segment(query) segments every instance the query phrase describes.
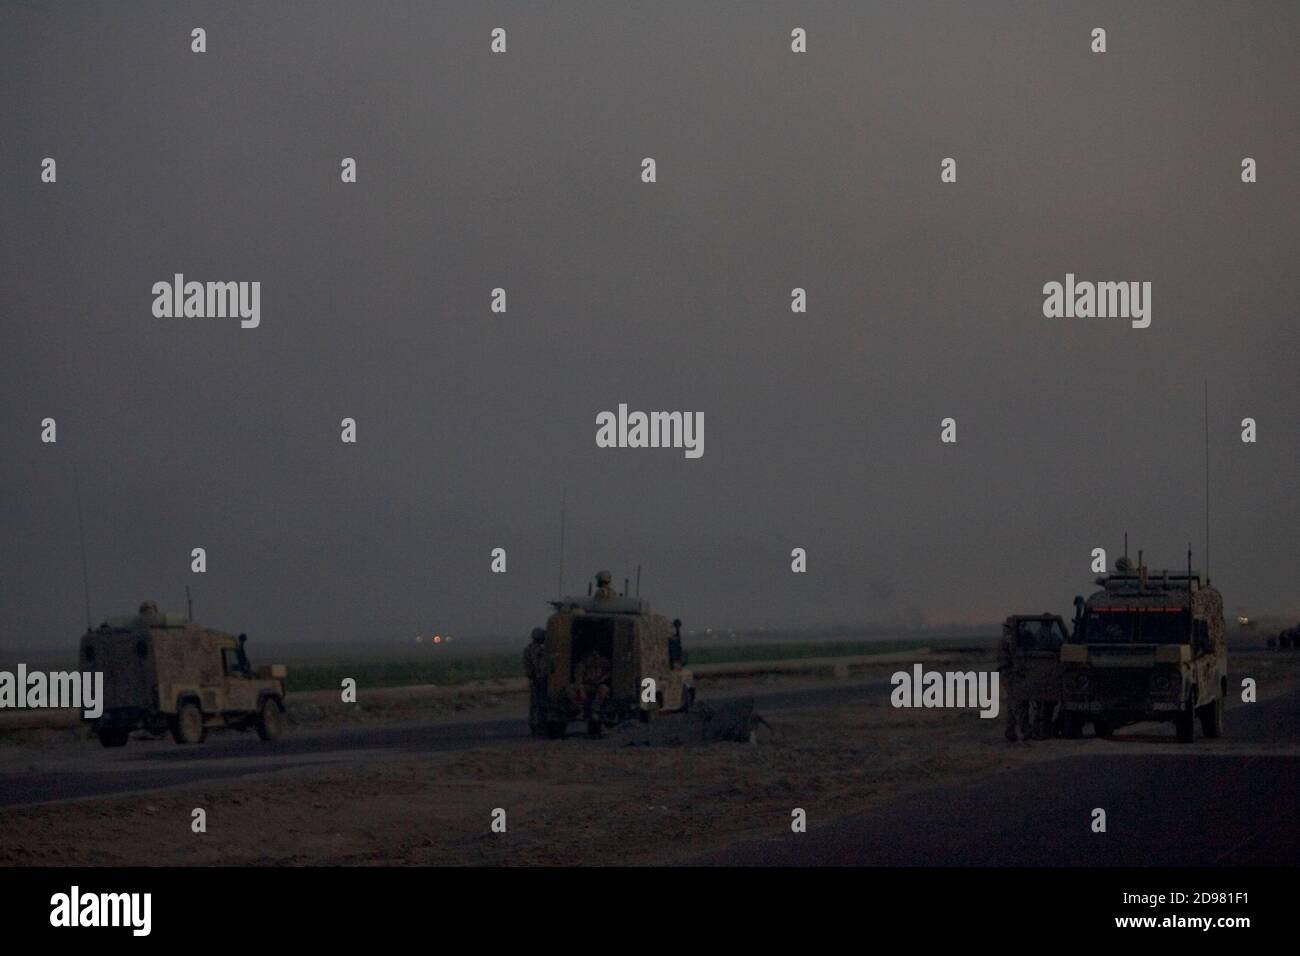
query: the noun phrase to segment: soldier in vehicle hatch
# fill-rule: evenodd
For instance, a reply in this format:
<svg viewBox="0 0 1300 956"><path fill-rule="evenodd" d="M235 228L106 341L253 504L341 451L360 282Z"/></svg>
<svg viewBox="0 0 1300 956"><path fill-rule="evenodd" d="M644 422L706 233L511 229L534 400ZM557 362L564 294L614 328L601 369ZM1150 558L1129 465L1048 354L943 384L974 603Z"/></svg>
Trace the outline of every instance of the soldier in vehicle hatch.
<svg viewBox="0 0 1300 956"><path fill-rule="evenodd" d="M611 585L612 577L609 571L604 570L597 572L596 579L597 587L593 597L598 600L610 600L619 596L617 592L613 590Z"/></svg>

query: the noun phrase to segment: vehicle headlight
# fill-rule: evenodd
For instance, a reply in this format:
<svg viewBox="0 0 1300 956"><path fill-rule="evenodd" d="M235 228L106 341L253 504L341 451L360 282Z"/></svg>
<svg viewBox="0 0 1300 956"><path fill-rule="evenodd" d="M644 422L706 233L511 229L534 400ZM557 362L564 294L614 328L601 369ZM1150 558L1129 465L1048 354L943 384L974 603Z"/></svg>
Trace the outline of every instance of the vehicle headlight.
<svg viewBox="0 0 1300 956"><path fill-rule="evenodd" d="M1165 693L1172 689L1173 685L1172 677L1166 673L1157 673L1153 676L1151 684L1153 691L1160 693Z"/></svg>

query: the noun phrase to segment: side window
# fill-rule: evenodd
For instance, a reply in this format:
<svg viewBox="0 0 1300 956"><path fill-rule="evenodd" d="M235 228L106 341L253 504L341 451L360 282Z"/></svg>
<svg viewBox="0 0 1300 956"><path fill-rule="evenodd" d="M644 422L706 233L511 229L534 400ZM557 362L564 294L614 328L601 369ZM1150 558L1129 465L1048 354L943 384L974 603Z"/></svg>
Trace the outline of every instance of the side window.
<svg viewBox="0 0 1300 956"><path fill-rule="evenodd" d="M224 648L222 652L223 669L224 673L228 675L241 673L239 666L237 653L236 649L230 648Z"/></svg>

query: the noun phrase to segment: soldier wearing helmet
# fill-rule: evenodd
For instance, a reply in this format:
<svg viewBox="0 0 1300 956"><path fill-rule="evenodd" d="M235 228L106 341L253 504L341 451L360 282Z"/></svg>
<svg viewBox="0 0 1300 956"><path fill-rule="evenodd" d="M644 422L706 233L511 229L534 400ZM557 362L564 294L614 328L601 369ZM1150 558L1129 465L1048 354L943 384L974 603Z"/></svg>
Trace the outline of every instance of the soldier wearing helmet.
<svg viewBox="0 0 1300 956"><path fill-rule="evenodd" d="M594 596L597 600L608 600L619 597L618 593L614 591L611 585L612 577L609 571L604 570L597 572L596 579L597 587Z"/></svg>
<svg viewBox="0 0 1300 956"><path fill-rule="evenodd" d="M536 626L531 633L531 639L524 652L524 665L525 675L529 683L530 695L529 726L534 737L540 735L544 731L543 708L545 702L547 677L549 672L548 657L545 647L546 630Z"/></svg>

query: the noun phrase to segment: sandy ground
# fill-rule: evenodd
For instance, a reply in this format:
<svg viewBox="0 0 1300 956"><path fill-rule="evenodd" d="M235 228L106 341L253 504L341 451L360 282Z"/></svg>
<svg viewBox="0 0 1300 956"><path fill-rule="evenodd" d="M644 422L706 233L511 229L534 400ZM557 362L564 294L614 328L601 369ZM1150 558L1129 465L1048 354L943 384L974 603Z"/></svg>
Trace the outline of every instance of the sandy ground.
<svg viewBox="0 0 1300 956"><path fill-rule="evenodd" d="M784 710L772 715L773 731L761 730L757 744L718 743L676 747L627 747L614 733L604 740L518 741L487 747L413 757L379 752L324 768L307 766L211 785L0 811L0 865L370 864L660 864L695 858L743 840L789 832L792 809L805 809L810 827L924 790L959 786L1029 761L1055 759L1120 743L1093 739L1006 744L1001 719L981 720L973 711L895 710L879 692L835 706ZM1250 666L1264 687L1294 686L1300 677L1300 655L1283 655L1253 655ZM1171 730L1151 725L1130 730L1129 748L1174 749ZM516 713L519 701L504 699L467 708L478 719ZM191 812L198 806L207 812L207 833L191 832ZM1197 740L1196 747L1244 748L1249 742ZM495 808L506 813L506 833L490 829ZM12 766L26 748L13 747L4 761ZM89 759L84 742L68 760Z"/></svg>

